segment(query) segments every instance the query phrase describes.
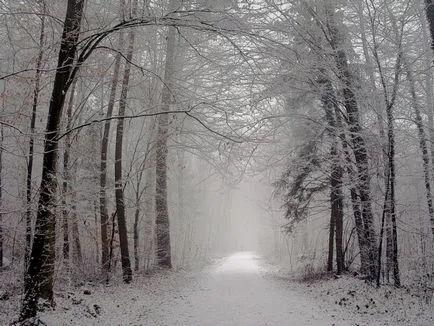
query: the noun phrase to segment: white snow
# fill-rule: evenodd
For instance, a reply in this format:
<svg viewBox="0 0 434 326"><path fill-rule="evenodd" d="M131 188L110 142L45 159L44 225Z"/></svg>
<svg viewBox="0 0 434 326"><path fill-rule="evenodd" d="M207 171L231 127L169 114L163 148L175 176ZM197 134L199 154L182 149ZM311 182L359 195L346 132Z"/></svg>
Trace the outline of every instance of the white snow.
<svg viewBox="0 0 434 326"><path fill-rule="evenodd" d="M40 317L48 325L158 325L203 326L226 325L230 326L281 325L301 326L306 325L330 326L335 325L432 325L432 320L424 322L423 316L418 318L415 324L407 321L388 323L386 316L393 316L393 310L388 314L383 314L377 322L375 314L360 314L332 302L334 297L339 296L339 280L322 281L312 286L296 283L285 277L281 277L252 252L241 252L228 257L198 272L158 272L151 276L140 276L135 278L133 284L127 285L120 283L110 286L87 286L70 292L63 291L57 294L57 306L55 310L43 312ZM1 315L4 311L0 309L0 324L5 325L13 319L16 310L9 310L10 316ZM342 282L342 294L345 295L356 283ZM89 289L91 294L86 296L83 289Z"/></svg>

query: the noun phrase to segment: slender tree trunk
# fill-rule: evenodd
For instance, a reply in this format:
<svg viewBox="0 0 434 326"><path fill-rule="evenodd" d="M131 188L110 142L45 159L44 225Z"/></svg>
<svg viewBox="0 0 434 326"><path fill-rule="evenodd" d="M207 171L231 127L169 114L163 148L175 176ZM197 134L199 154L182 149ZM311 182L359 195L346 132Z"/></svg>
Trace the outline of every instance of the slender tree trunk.
<svg viewBox="0 0 434 326"><path fill-rule="evenodd" d="M328 254L327 265L327 269L328 273L333 271L334 253L334 245L335 225L335 217L331 212L330 217L329 227Z"/></svg>
<svg viewBox="0 0 434 326"><path fill-rule="evenodd" d="M387 253L385 257L389 260L388 264L391 264L393 273L394 284L396 287L400 287L400 280L398 258L397 233L395 203L395 165L394 158L395 154L394 135L393 116L392 107L388 105L387 109L388 131L388 139L389 143L388 160L387 183L381 225L378 258L378 268L376 280L378 286L380 286L381 262L383 237L387 215L391 218L391 243L392 251Z"/></svg>
<svg viewBox="0 0 434 326"><path fill-rule="evenodd" d="M141 171L140 174L137 184L136 199L136 203L134 221L134 244L133 242L134 250L134 270L137 271L139 270L139 255L138 251L139 243L139 229L140 207L140 187L143 171Z"/></svg>
<svg viewBox="0 0 434 326"><path fill-rule="evenodd" d="M124 119L120 118L117 122L115 155L115 188L116 206L119 236L121 255L121 261L123 272L123 279L126 284L132 281L132 275L131 264L129 255L128 238L125 212L124 191L124 184L122 176L122 163L123 141ZM122 84L119 109L119 116L121 117L125 115L126 106L132 59L134 46L135 34L134 30L130 30L129 34L128 45L125 68ZM132 13L134 17L137 12L137 0L135 0L132 6Z"/></svg>
<svg viewBox="0 0 434 326"><path fill-rule="evenodd" d="M158 116L157 142L156 147L156 224L157 250L157 265L161 268L172 268L169 216L167 198L167 161L168 149L167 145L168 137L168 114ZM164 82L162 93L162 98L161 111L169 111L171 105L174 101L173 86L174 88L174 70L176 43L176 29L173 27L169 27L167 38L166 55ZM171 0L170 7L174 8L177 1Z"/></svg>
<svg viewBox="0 0 434 326"><path fill-rule="evenodd" d="M107 159L111 120L105 120L101 148L100 177L100 213L101 235L101 261L103 274L107 274L109 271L109 242L108 231L109 217L107 205L106 185L107 181ZM115 58L112 82L106 116L108 119L112 117L116 96L116 91L118 83L121 60L121 54L117 53ZM118 47L118 51L121 51L123 44L123 32L122 29L119 33Z"/></svg>
<svg viewBox="0 0 434 326"><path fill-rule="evenodd" d="M330 34L330 45L334 52L334 57L339 73L339 78L342 84L342 91L344 99L344 106L347 112L350 135L358 172L357 175L357 181L359 190L361 206L362 208L361 212L364 228L363 233L364 241L363 243L364 247L360 250L365 250L368 261L369 278L375 281L377 269L376 265L377 261L376 236L375 232L370 190L370 180L368 158L365 142L362 133L362 129L359 120L359 110L355 94L353 90L354 87L348 63L346 54L342 46L342 38L334 20L334 12L329 8L327 8L329 20L328 23L328 30Z"/></svg>
<svg viewBox="0 0 434 326"><path fill-rule="evenodd" d="M387 201L389 200L389 194L390 188L389 183L386 184L385 195L385 199L384 203L383 208L381 223L379 241L379 246L377 260L377 264L378 268L377 272L376 281L377 287L380 287L380 281L382 265L382 252L384 233L386 216L388 207ZM387 180L389 180L389 176L387 176Z"/></svg>
<svg viewBox="0 0 434 326"><path fill-rule="evenodd" d="M63 209L62 213L63 217L63 258L68 261L70 256L69 233L69 210L68 206L67 197L70 196L69 190L70 172L69 173L70 165L71 136L71 134L68 134L65 139L65 147L63 155L63 174L62 195L62 205ZM76 78L73 83L71 88L70 97L67 110L67 120L66 129L67 131L71 128L72 112L74 100L74 96L76 84Z"/></svg>
<svg viewBox="0 0 434 326"><path fill-rule="evenodd" d="M376 79L374 73L374 64L369 52L363 15L363 2L358 2L358 12L360 23L363 51L366 62L367 70L369 78L373 101L373 108L376 113L377 117L380 138L382 149L383 167L379 166L380 170L380 174L384 180L384 189L389 188L386 172L388 169L388 141L385 134L383 120L385 120L384 115L384 102L381 100L379 91L377 89ZM386 266L385 270L386 278L389 279L390 272L393 268L392 264L393 246L391 221L390 208L385 209L386 252ZM373 38L374 44L372 51L374 52L374 57L377 62L377 65L380 64L377 52L376 36L374 32ZM371 30L375 31L374 19L369 13L369 18L371 21ZM385 199L386 205L390 203L390 199ZM390 192L385 192L390 195Z"/></svg>
<svg viewBox="0 0 434 326"><path fill-rule="evenodd" d="M350 190L351 204L355 223L355 227L358 240L359 249L361 265L361 271L364 275L368 273L367 267L369 264L367 255L366 250L362 250L366 247L364 235L364 228L361 211L360 204L360 197L358 191L356 187L357 182L354 176L355 174L352 168L353 164L347 138L344 127L342 121L341 113L338 107L335 106L335 112L337 127L340 131L339 137L341 141L346 163L346 170L348 177L350 185Z"/></svg>
<svg viewBox="0 0 434 326"><path fill-rule="evenodd" d="M38 299L43 298L53 302L53 292L55 249L55 231L56 181L57 158L59 126L66 95L70 82L70 76L75 57L84 4L84 0L69 0L68 2L57 67L50 104L45 137L42 176L34 239L27 273L24 298L19 319L23 320L36 316Z"/></svg>
<svg viewBox="0 0 434 326"><path fill-rule="evenodd" d="M388 257L389 261L389 265L391 263L393 271L393 278L395 287L400 287L400 280L398 260L397 230L396 222L395 185L395 148L394 127L394 123L393 110L392 105L387 105L386 111L387 115L388 135L389 148L388 157L388 185L389 191L387 191L386 201L388 200L389 202L387 206L389 211L389 215L391 219L391 240L392 252L388 254L392 257Z"/></svg>
<svg viewBox="0 0 434 326"><path fill-rule="evenodd" d="M342 274L344 267L343 236L343 201L342 186L343 170L340 161L338 150L338 143L337 126L334 109L335 105L332 100L336 98L335 97L331 82L324 76L322 76L321 84L324 86L322 101L328 125L329 133L332 142L330 152L331 161L330 190L331 215L330 220L329 243L328 270L333 271L333 243L334 237L336 242L336 253L337 273L338 275Z"/></svg>
<svg viewBox="0 0 434 326"><path fill-rule="evenodd" d="M29 149L27 165L26 186L26 240L24 258L24 267L25 275L27 275L26 271L27 271L31 249L32 235L32 179L33 169L34 147L34 137L39 94L40 90L40 85L42 61L44 53L43 49L45 36L45 24L46 2L42 0L41 30L39 40L39 50L36 64L35 85L33 95L32 114L30 124L30 132Z"/></svg>

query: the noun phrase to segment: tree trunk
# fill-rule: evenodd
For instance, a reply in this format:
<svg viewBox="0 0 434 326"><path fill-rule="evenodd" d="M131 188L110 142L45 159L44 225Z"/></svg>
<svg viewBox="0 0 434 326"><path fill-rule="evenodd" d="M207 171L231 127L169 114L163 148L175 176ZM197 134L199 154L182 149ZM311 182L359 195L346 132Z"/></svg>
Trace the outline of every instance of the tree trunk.
<svg viewBox="0 0 434 326"><path fill-rule="evenodd" d="M125 283L130 283L132 279L132 275L131 264L129 255L128 238L125 212L124 191L124 183L122 177L122 163L123 141L124 119L120 118L117 122L115 155L115 187L116 207L118 226L121 256L121 261L123 273L123 279ZM121 117L125 115L126 104L127 98L133 52L134 46L135 34L134 30L130 30L128 44L125 67L120 98L119 111L119 116ZM137 0L135 0L132 5L132 13L134 17L137 12Z"/></svg>
<svg viewBox="0 0 434 326"><path fill-rule="evenodd" d="M368 158L365 142L362 133L362 129L359 120L359 110L355 94L353 90L354 87L350 70L348 64L347 57L342 45L342 38L334 20L334 12L327 7L328 17L328 30L330 34L330 45L334 52L334 59L339 72L338 76L341 82L345 108L348 116L348 121L351 141L357 168L357 183L359 191L361 206L361 215L363 222L363 247L360 249L365 251L368 260L366 268L369 270L369 278L374 281L376 277L377 252L376 247L376 238L370 191L370 180Z"/></svg>
<svg viewBox="0 0 434 326"><path fill-rule="evenodd" d="M100 175L100 213L101 235L101 260L103 276L106 277L109 270L109 241L108 232L109 216L107 206L106 184L107 182L107 159L109 138L111 123L112 120L105 120L101 148ZM118 83L121 60L121 53L117 53L115 58L112 82L106 116L107 119L112 118L116 95L116 91ZM123 44L123 32L122 29L119 33L118 47L118 51L121 51Z"/></svg>
<svg viewBox="0 0 434 326"><path fill-rule="evenodd" d="M133 242L134 250L134 270L137 272L139 269L139 255L138 251L139 243L139 227L140 207L140 198L136 198L136 204L134 222L134 244Z"/></svg>
<svg viewBox="0 0 434 326"><path fill-rule="evenodd" d="M386 175L386 170L388 170L388 141L385 134L383 121L385 120L384 113L384 101L381 100L380 95L377 89L377 85L374 73L374 64L370 55L363 17L363 2L357 2L362 40L363 51L366 62L367 70L370 82L370 87L372 91L373 107L377 116L380 140L382 147L382 159L384 163L382 167L379 165L380 174L384 181L384 188L389 188L388 179ZM390 210L387 206L384 212L385 216L386 246L386 260L385 275L388 280L390 272L393 268L392 258L393 252L393 246ZM374 45L372 49L377 66L379 66L380 79L383 80L380 63L378 56L375 31L373 37ZM386 205L389 205L391 201L389 199L385 199ZM371 21L371 28L373 32L375 29ZM369 13L369 17L372 21L371 13ZM390 192L384 192L390 195ZM377 262L381 262L379 258Z"/></svg>
<svg viewBox="0 0 434 326"><path fill-rule="evenodd" d="M167 161L168 149L167 145L168 137L168 114L163 114L158 117L157 141L156 148L156 212L157 261L157 265L161 268L172 268L169 216L167 198ZM173 26L168 28L164 81L162 93L162 98L161 111L170 111L170 105L174 102L173 85L174 87L174 70L176 43L176 30ZM172 9L176 2L175 0L171 0L170 5Z"/></svg>
<svg viewBox="0 0 434 326"><path fill-rule="evenodd" d="M33 95L32 112L30 124L30 132L29 149L27 165L26 186L26 240L24 258L24 267L25 275L27 275L26 271L27 271L31 249L32 235L32 178L33 170L34 148L34 137L36 121L36 114L38 105L38 101L40 89L40 85L42 61L44 52L43 50L45 35L45 24L46 2L42 0L41 30L39 40L39 47L38 56L36 64L35 83Z"/></svg>
<svg viewBox="0 0 434 326"><path fill-rule="evenodd" d="M391 105L387 105L386 111L387 115L388 135L389 148L388 159L388 184L390 191L386 192L390 195L388 197L389 203L388 205L389 215L391 219L391 239L388 241L392 242L392 251L389 255L389 261L392 265L394 284L396 287L400 287L400 281L398 259L397 232L396 220L395 199L395 149L394 128L394 124L393 109Z"/></svg>
<svg viewBox="0 0 434 326"><path fill-rule="evenodd" d="M63 209L62 213L63 217L63 258L68 261L70 256L69 235L69 210L68 206L67 197L70 196L69 188L70 174L69 170L70 168L70 160L71 138L70 132L65 139L65 147L63 157L63 173L62 198L62 205ZM72 85L67 111L67 119L66 132L71 128L72 113L74 98L75 89L76 83L76 78Z"/></svg>
<svg viewBox="0 0 434 326"><path fill-rule="evenodd" d="M335 225L335 217L331 212L330 215L329 231L328 250L327 269L328 273L333 271L334 253L334 245Z"/></svg>
<svg viewBox="0 0 434 326"><path fill-rule="evenodd" d="M343 124L340 109L335 105L335 112L337 127L339 131L339 137L341 140L342 146L344 153L346 165L346 171L349 179L350 187L350 192L351 202L358 241L361 265L361 271L364 275L368 273L367 266L369 265L366 251L361 249L365 248L364 228L360 206L359 194L356 185L356 181L354 175L355 174L351 166L353 164L349 147L347 138Z"/></svg>
<svg viewBox="0 0 434 326"><path fill-rule="evenodd" d="M328 271L333 271L333 242L335 237L336 245L336 253L337 273L338 275L342 274L344 267L343 236L343 201L342 186L343 170L340 161L338 150L338 141L337 126L334 109L335 105L333 101L335 97L331 82L323 75L320 82L324 88L322 98L322 102L326 117L330 137L332 142L330 152L331 165L330 184L330 201L331 205L330 220L329 243Z"/></svg>
<svg viewBox="0 0 434 326"><path fill-rule="evenodd" d="M21 321L35 316L37 311L37 303L40 297L53 302L53 291L55 252L55 229L56 183L57 154L58 146L59 126L66 95L70 82L70 76L75 56L84 4L84 0L68 0L67 10L61 42L57 67L49 109L45 138L42 174L40 189L40 195L35 230L35 234L27 273L24 298L20 315Z"/></svg>

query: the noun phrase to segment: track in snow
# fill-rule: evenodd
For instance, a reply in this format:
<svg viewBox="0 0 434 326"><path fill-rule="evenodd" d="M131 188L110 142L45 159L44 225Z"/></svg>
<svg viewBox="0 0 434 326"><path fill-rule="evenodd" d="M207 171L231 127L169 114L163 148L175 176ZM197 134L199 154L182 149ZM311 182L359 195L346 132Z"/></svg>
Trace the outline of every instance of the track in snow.
<svg viewBox="0 0 434 326"><path fill-rule="evenodd" d="M224 326L222 325L233 326L280 325L284 326L289 325L297 326L310 325L320 326L325 325L354 325L354 323L336 323L332 318L322 311L312 302L303 297L282 280L267 277L267 272L258 264L258 258L252 252L240 252L226 258L220 263L211 267L197 276L197 279L184 289L180 289L180 295L169 304L163 304L156 310L149 311L142 318L143 325Z"/></svg>

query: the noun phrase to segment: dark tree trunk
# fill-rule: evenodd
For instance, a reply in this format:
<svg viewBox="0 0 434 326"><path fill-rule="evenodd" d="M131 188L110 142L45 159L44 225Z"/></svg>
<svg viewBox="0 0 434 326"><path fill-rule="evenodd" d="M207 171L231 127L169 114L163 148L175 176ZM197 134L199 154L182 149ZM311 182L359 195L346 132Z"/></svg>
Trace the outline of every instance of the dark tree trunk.
<svg viewBox="0 0 434 326"><path fill-rule="evenodd" d="M329 272L333 271L334 253L334 245L335 225L335 218L333 214L331 212L330 216L329 231L328 253L327 266L327 271Z"/></svg>
<svg viewBox="0 0 434 326"><path fill-rule="evenodd" d="M101 235L101 261L103 274L107 274L109 271L109 241L108 232L109 216L107 206L106 184L107 182L107 161L109 137L111 124L111 120L106 120L104 124L103 136L102 140L101 149L100 176L100 213ZM118 83L121 60L121 54L117 52L115 59L112 83L109 98L106 116L108 119L112 117L116 96L116 91ZM123 46L123 31L119 31L118 51L121 51L121 47Z"/></svg>
<svg viewBox="0 0 434 326"><path fill-rule="evenodd" d="M68 0L67 10L61 42L57 67L49 109L45 138L42 174L39 203L38 207L34 238L25 285L25 293L20 315L21 320L36 316L38 299L43 298L53 302L53 291L55 252L55 224L56 218L55 214L56 196L56 178L59 126L66 95L70 84L71 73L76 51L84 4L84 0Z"/></svg>
<svg viewBox="0 0 434 326"><path fill-rule="evenodd" d="M63 258L68 261L70 256L69 231L69 211L67 198L70 194L69 190L70 186L69 181L70 183L70 160L71 138L70 132L65 139L65 147L63 157L63 183L62 188L63 224ZM71 90L70 95L67 111L67 117L66 132L71 128L72 113L74 98L75 88L76 84L76 80L74 80Z"/></svg>
<svg viewBox="0 0 434 326"><path fill-rule="evenodd" d="M355 174L351 166L353 165L350 151L347 138L342 121L341 113L339 108L335 106L335 112L337 127L339 130L339 137L341 141L346 163L346 170L350 185L350 190L351 204L355 223L355 227L358 240L361 264L361 273L367 274L368 259L365 250L361 250L366 246L363 232L364 228L360 206L360 197L358 191L356 187L356 181L354 175Z"/></svg>
<svg viewBox="0 0 434 326"><path fill-rule="evenodd" d="M339 72L338 76L341 82L344 101L344 105L348 118L348 122L351 142L357 168L357 181L361 205L361 215L363 222L363 247L360 249L365 251L369 263L366 267L369 271L369 278L375 281L377 269L377 253L376 238L370 191L370 182L368 158L365 142L362 133L362 129L359 120L359 110L355 94L353 90L354 87L348 63L346 54L342 46L342 38L334 20L334 12L328 8L328 30L330 34L330 45L334 52L334 56L337 68Z"/></svg>
<svg viewBox="0 0 434 326"><path fill-rule="evenodd" d="M45 1L42 1L41 30L39 40L39 47L38 56L36 64L35 83L33 95L32 112L30 124L30 134L26 181L26 240L24 258L24 266L25 276L27 270L30 256L32 237L32 178L33 170L34 148L34 137L39 94L40 90L40 85L42 61L44 52L43 50L45 35L45 21L46 5Z"/></svg>
<svg viewBox="0 0 434 326"><path fill-rule="evenodd" d="M325 111L329 134L332 142L330 152L331 165L330 184L330 197L331 209L329 239L329 245L328 268L329 272L333 270L333 243L334 237L336 242L336 252L337 274L339 275L343 272L344 266L343 237L343 200L342 185L343 171L340 160L338 150L338 139L337 126L335 114L335 96L331 82L323 75L320 82L324 88L322 98L323 107Z"/></svg>
<svg viewBox="0 0 434 326"><path fill-rule="evenodd" d="M115 188L116 206L119 236L121 256L121 261L123 272L123 279L125 283L130 283L132 279L131 261L129 255L128 238L125 212L124 189L124 184L122 176L122 163L123 141L124 119L120 118L117 122L115 157ZM130 30L129 34L128 47L127 51L125 69L123 78L120 98L119 113L120 117L124 116L126 107L127 98L133 52L135 36L134 30ZM135 17L137 10L137 0L132 5L132 13Z"/></svg>
<svg viewBox="0 0 434 326"><path fill-rule="evenodd" d="M137 272L139 269L139 255L138 251L139 243L139 227L140 207L140 198L136 198L136 204L134 220L134 244L133 242L134 250L134 270Z"/></svg>
<svg viewBox="0 0 434 326"><path fill-rule="evenodd" d="M391 238L388 242L392 242L392 252L388 254L391 255L391 259L392 263L394 284L396 287L400 287L400 280L398 258L397 231L396 219L396 215L395 190L395 149L394 126L393 103L387 103L386 111L387 117L389 150L388 155L388 175L389 199L388 210L390 215L391 223L391 236L389 231L388 237ZM396 83L398 82L398 78L396 78ZM399 65L396 69L399 70Z"/></svg>
<svg viewBox="0 0 434 326"><path fill-rule="evenodd" d="M381 264L382 248L383 238L387 216L389 214L391 221L391 240L390 238L392 251L387 253L386 257L390 262L392 266L394 283L396 287L400 287L400 280L398 260L397 232L396 225L395 198L395 165L394 161L395 151L394 138L393 115L392 109L388 105L387 109L388 127L388 139L389 143L387 179L386 187L385 200L383 210L379 243L378 258L378 268L376 280L378 286L380 286Z"/></svg>
<svg viewBox="0 0 434 326"><path fill-rule="evenodd" d="M338 161L333 163L331 178L331 197L330 195L332 205L331 212L335 217L335 229L336 234L335 238L336 242L336 252L337 274L339 275L343 273L344 267L343 234L343 205L342 182L342 167L340 166L338 157L336 158L337 154L336 147L331 151L335 158L331 158Z"/></svg>

